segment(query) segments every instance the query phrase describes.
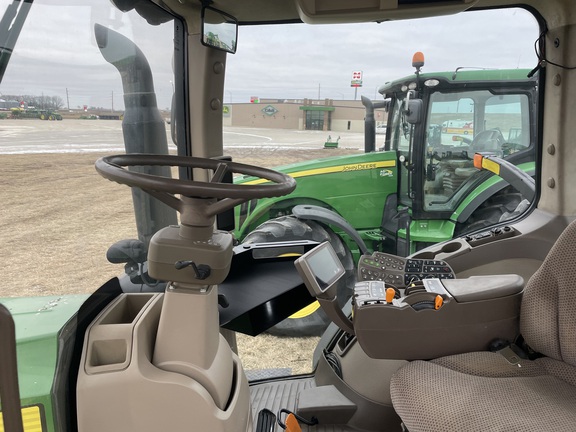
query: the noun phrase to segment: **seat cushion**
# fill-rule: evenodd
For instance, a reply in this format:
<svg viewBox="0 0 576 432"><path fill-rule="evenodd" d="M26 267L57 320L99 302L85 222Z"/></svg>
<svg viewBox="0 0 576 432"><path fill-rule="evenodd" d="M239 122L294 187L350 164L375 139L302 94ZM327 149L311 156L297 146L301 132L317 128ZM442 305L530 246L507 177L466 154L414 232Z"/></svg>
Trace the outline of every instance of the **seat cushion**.
<svg viewBox="0 0 576 432"><path fill-rule="evenodd" d="M523 361L518 365L512 365L499 353L479 352L451 356L430 361L414 361L400 369L393 377L391 383L391 394L394 407L410 432L443 431L473 432L478 431L539 431L576 431L576 368L552 359L544 358L533 361Z"/></svg>

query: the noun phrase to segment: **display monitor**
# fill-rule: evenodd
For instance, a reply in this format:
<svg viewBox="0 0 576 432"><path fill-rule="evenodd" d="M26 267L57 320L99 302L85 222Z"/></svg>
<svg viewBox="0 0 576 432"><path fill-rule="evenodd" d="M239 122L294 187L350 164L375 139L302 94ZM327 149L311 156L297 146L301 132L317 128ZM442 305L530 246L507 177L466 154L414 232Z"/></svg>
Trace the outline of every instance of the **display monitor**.
<svg viewBox="0 0 576 432"><path fill-rule="evenodd" d="M336 253L329 242L324 242L300 257L295 262L295 266L303 279L308 289L313 296L320 296L326 292L334 283L344 275L345 270Z"/></svg>

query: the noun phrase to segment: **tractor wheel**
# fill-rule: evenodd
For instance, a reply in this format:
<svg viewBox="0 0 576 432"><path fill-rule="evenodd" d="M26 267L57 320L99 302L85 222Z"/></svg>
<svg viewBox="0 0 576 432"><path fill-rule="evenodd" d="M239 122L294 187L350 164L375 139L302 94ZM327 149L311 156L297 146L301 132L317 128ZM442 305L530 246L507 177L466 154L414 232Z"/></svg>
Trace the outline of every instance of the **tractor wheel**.
<svg viewBox="0 0 576 432"><path fill-rule="evenodd" d="M41 114L40 117L41 120L46 120L46 115L45 114Z"/></svg>
<svg viewBox="0 0 576 432"><path fill-rule="evenodd" d="M356 279L353 259L349 249L341 239L328 226L312 221L302 221L292 216L285 216L266 221L245 237L244 243L262 243L282 241L309 240L321 242L330 241L346 271L344 277L338 281L338 303L342 307L352 295ZM268 333L279 336L320 336L331 322L321 308L318 302L314 303L296 313L269 329ZM270 256L278 256L287 252L284 247L281 251L270 250Z"/></svg>

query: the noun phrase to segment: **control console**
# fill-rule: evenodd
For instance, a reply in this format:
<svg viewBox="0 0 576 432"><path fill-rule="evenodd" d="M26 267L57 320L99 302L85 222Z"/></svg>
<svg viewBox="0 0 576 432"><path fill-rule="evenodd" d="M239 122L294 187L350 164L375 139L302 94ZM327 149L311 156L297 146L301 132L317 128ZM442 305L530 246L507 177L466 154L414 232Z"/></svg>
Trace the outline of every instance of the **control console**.
<svg viewBox="0 0 576 432"><path fill-rule="evenodd" d="M445 261L405 258L380 252L375 252L371 255L365 255L360 258L358 266L358 281L381 281L393 285L398 288L403 288L415 282L426 279L455 279L455 275L452 269Z"/></svg>
<svg viewBox="0 0 576 432"><path fill-rule="evenodd" d="M499 240L517 235L519 234L515 229L509 226L505 226L503 227L496 227L491 229L487 231L482 232L465 236L464 239L472 246L477 246L497 240Z"/></svg>

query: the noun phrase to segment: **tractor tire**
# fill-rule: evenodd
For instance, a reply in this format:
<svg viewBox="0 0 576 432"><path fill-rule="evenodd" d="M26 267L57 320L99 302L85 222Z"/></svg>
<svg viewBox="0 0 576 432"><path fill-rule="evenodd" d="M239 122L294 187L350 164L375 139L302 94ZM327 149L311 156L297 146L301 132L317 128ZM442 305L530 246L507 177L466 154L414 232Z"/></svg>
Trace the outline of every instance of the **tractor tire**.
<svg viewBox="0 0 576 432"><path fill-rule="evenodd" d="M283 216L263 223L245 237L243 243L262 243L299 240L308 240L320 242L329 241L336 252L346 271L345 275L337 282L338 302L341 307L346 303L353 293L356 277L353 258L346 244L328 226L312 221L302 221L292 216ZM271 334L277 336L301 337L308 336L321 336L331 321L316 302L277 324L267 331ZM285 248L277 251L273 249L269 250L270 256L278 256L286 252Z"/></svg>

